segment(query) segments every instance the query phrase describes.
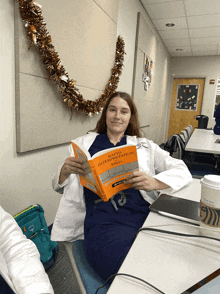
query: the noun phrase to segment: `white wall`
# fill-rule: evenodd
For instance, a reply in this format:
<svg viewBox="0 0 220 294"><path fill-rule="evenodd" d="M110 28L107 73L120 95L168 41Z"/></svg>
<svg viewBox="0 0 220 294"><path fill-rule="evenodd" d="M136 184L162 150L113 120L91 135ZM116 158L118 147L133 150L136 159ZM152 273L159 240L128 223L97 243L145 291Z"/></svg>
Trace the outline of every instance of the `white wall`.
<svg viewBox="0 0 220 294"><path fill-rule="evenodd" d="M127 91L131 94L132 90L133 76L135 43L137 15L140 11L147 26L148 32L147 36L149 45L148 48L148 52L144 52L152 59L154 64L152 84L146 93L144 98L137 96L134 97L138 110L141 127L150 124L150 127L143 129L146 137L154 141L155 143L160 144L167 139L167 131L169 120L169 116L168 116L170 104L170 86L171 82L170 63L170 56L167 51L156 30L139 1L129 0L120 0L119 4L118 25L118 35L120 35L124 38L126 46L126 51L124 72L123 73L120 80L119 89ZM138 74L142 77L143 63L139 66L141 73ZM142 93L144 92L140 90L135 92ZM144 88L144 83L142 83L142 87Z"/></svg>
<svg viewBox="0 0 220 294"><path fill-rule="evenodd" d="M52 223L61 197L51 189L51 179L58 166L62 163L64 158L67 154L67 146L59 146L45 150L40 150L36 152L18 156L16 152L15 111L15 70L14 47L14 0L9 0L5 1L1 0L0 21L1 38L0 41L0 62L1 66L0 71L0 129L1 127L0 138L1 161L0 168L0 205L12 215L32 204L38 203L43 206L48 225ZM150 122L151 127L146 131L146 135L158 143L160 143L166 139L167 125L167 110L169 106L170 77L169 68L170 62L170 58L168 53L138 0L120 0L119 6L118 23L118 34L124 38L126 55L125 56L124 67L118 90L125 91L131 94L132 92L133 71L137 13L141 11L150 29L155 35L155 58L157 69L153 89L155 100L151 101L144 101L137 98L136 103L140 113L140 119L143 124L145 121Z"/></svg>
<svg viewBox="0 0 220 294"><path fill-rule="evenodd" d="M215 124L215 121L213 117L213 112L215 101L216 90L217 82L217 78L220 77L220 56L203 56L201 57L173 57L171 60L171 71L175 78L181 77L186 78L190 77L194 78L205 78L205 83L203 99L201 114L209 116L209 121L208 126L213 128ZM215 79L215 84L209 84L210 79Z"/></svg>

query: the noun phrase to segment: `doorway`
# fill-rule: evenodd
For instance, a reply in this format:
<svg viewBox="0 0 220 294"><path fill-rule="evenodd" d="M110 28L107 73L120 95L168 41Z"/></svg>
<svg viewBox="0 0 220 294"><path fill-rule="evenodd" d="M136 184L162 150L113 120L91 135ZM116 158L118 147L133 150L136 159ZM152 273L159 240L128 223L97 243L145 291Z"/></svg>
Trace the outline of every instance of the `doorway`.
<svg viewBox="0 0 220 294"><path fill-rule="evenodd" d="M169 127L168 134L168 138L174 134L180 134L182 130L184 130L188 125L192 125L193 129L198 126L198 122L195 118L195 116L201 114L202 101L203 97L205 78L174 78L173 81L172 97L170 113Z"/></svg>

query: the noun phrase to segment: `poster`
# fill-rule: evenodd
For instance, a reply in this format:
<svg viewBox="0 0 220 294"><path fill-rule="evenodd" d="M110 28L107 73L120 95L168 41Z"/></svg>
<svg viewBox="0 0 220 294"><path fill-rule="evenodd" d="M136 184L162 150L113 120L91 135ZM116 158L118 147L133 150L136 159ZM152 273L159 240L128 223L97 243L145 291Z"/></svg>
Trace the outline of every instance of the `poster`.
<svg viewBox="0 0 220 294"><path fill-rule="evenodd" d="M142 80L144 83L144 90L146 91L148 90L150 86L152 81L153 69L153 62L145 53L144 56L144 73L142 75Z"/></svg>
<svg viewBox="0 0 220 294"><path fill-rule="evenodd" d="M199 85L191 85L177 84L177 94L175 108L177 110L181 110L196 111L197 109L198 101L198 97Z"/></svg>

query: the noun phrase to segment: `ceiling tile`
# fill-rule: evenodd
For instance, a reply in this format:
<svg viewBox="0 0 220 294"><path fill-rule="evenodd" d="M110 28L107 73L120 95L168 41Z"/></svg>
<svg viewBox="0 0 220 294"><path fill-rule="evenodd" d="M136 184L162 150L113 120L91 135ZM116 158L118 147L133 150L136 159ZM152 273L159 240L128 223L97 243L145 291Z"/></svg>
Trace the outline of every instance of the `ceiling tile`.
<svg viewBox="0 0 220 294"><path fill-rule="evenodd" d="M220 27L212 27L208 28L201 28L193 29L189 29L189 32L190 38L209 37L213 37L220 36Z"/></svg>
<svg viewBox="0 0 220 294"><path fill-rule="evenodd" d="M189 37L188 32L188 30L186 29L181 29L177 30L173 30L159 31L160 36L165 40L166 39L183 38L187 38Z"/></svg>
<svg viewBox="0 0 220 294"><path fill-rule="evenodd" d="M182 29L187 28L187 22L185 17L180 17L182 18L172 18L166 19L168 18L162 19L157 19L153 20L153 22L157 30L163 30L170 31L174 29ZM175 27L170 28L165 25L168 23L174 23L175 25Z"/></svg>
<svg viewBox="0 0 220 294"><path fill-rule="evenodd" d="M220 14L213 14L211 15L193 16L187 17L188 24L189 28L196 28L209 27L220 26Z"/></svg>
<svg viewBox="0 0 220 294"><path fill-rule="evenodd" d="M152 19L169 18L173 18L174 15L180 17L185 16L184 6L182 1L172 1L170 2L165 2L154 4L145 5L146 8L148 12L149 17Z"/></svg>
<svg viewBox="0 0 220 294"><path fill-rule="evenodd" d="M172 56L177 56L175 57L181 56L179 57L184 56L192 56L192 52L178 52L174 51L176 52L170 52L171 57Z"/></svg>
<svg viewBox="0 0 220 294"><path fill-rule="evenodd" d="M188 53L192 52L191 47L189 46L178 46L168 45L167 48L170 52L186 52L184 53L188 52ZM176 50L177 49L182 49L182 51Z"/></svg>
<svg viewBox="0 0 220 294"><path fill-rule="evenodd" d="M168 47L168 45L181 47L182 46L190 46L190 42L188 38L185 39L177 38L175 39L164 40L164 42Z"/></svg>
<svg viewBox="0 0 220 294"><path fill-rule="evenodd" d="M213 52L217 53L218 51L218 45L213 46L215 47L212 46L211 50L210 47L211 46L194 46L192 47L192 51L193 53L198 52Z"/></svg>
<svg viewBox="0 0 220 294"><path fill-rule="evenodd" d="M220 55L220 0L144 0L138 0L143 3L143 5L147 13L162 39L171 56L185 56ZM176 25L170 28L165 25L168 23L173 23ZM183 49L183 51L176 51L176 49Z"/></svg>
<svg viewBox="0 0 220 294"><path fill-rule="evenodd" d="M210 52L197 52L193 53L193 56L204 56L217 55L216 52L212 51L208 51Z"/></svg>
<svg viewBox="0 0 220 294"><path fill-rule="evenodd" d="M220 42L220 37L212 37L208 38L195 38L191 40L191 42L192 46L196 46L198 45L202 46L202 45L206 46L207 44L207 46L214 45L218 45Z"/></svg>
<svg viewBox="0 0 220 294"><path fill-rule="evenodd" d="M185 0L186 15L189 16L204 15L211 14L215 14L220 13L220 1L218 0Z"/></svg>

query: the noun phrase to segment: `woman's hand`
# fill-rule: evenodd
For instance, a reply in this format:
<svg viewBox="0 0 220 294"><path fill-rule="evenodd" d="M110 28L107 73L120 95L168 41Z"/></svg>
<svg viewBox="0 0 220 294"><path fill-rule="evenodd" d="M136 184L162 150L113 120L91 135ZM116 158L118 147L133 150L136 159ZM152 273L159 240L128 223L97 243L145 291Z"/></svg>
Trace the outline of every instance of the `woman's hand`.
<svg viewBox="0 0 220 294"><path fill-rule="evenodd" d="M59 184L61 184L68 178L70 174L79 174L77 175L85 176L86 174L86 168L84 164L83 165L83 161L81 158L71 157L67 157L61 169L60 174L59 180Z"/></svg>
<svg viewBox="0 0 220 294"><path fill-rule="evenodd" d="M150 176L146 173L142 171L137 171L133 172L129 175L128 176L125 182L127 185L127 183L131 183L133 188L137 190L143 190L147 192L147 191L158 190L167 188L171 187L164 183Z"/></svg>

